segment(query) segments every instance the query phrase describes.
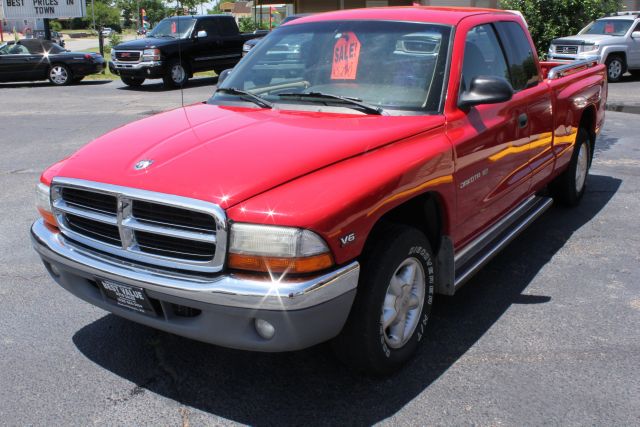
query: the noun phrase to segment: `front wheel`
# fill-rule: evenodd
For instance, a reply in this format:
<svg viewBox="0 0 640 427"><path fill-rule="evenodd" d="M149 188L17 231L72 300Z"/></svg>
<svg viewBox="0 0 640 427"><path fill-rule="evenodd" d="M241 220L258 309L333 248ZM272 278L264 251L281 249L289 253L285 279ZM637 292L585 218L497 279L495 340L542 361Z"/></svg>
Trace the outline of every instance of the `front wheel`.
<svg viewBox="0 0 640 427"><path fill-rule="evenodd" d="M189 76L186 68L183 63L178 60L174 60L169 63L163 79L164 85L168 87L178 88L184 86L188 80Z"/></svg>
<svg viewBox="0 0 640 427"><path fill-rule="evenodd" d="M435 278L433 254L427 239L418 229L402 225L385 224L383 229L372 237L375 242L367 250L362 261L361 276L355 301L344 329L332 342L337 357L353 368L374 375L387 375L397 370L415 354L419 343L423 339L432 304L435 287Z"/></svg>
<svg viewBox="0 0 640 427"><path fill-rule="evenodd" d="M54 64L49 71L48 77L50 82L55 85L60 86L66 85L70 84L73 80L72 74L67 66L63 64Z"/></svg>
<svg viewBox="0 0 640 427"><path fill-rule="evenodd" d="M567 169L551 183L550 187L551 193L555 201L564 206L569 207L577 206L584 194L585 190L591 155L589 133L583 128L579 128L573 153Z"/></svg>
<svg viewBox="0 0 640 427"><path fill-rule="evenodd" d="M624 62L622 58L618 56L613 55L608 58L606 62L608 81L611 82L616 82L620 81L625 71L625 66Z"/></svg>

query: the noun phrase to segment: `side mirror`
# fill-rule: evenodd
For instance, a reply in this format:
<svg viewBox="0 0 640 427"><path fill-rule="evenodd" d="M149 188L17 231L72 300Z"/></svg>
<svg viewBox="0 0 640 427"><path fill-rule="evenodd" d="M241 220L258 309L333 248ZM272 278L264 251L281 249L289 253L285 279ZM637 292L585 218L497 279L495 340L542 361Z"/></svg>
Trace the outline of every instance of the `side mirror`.
<svg viewBox="0 0 640 427"><path fill-rule="evenodd" d="M458 101L458 107L462 109L467 109L473 106L483 104L492 104L504 102L511 99L514 91L510 83L505 78L494 76L477 76L472 81L468 90L460 94Z"/></svg>
<svg viewBox="0 0 640 427"><path fill-rule="evenodd" d="M217 84L219 85L229 76L232 71L232 69L226 69L220 73L218 77L218 81Z"/></svg>
<svg viewBox="0 0 640 427"><path fill-rule="evenodd" d="M196 38L203 38L207 37L207 32L205 30L201 30L197 32Z"/></svg>
<svg viewBox="0 0 640 427"><path fill-rule="evenodd" d="M631 35L631 38L636 39L640 39L640 31L633 31Z"/></svg>

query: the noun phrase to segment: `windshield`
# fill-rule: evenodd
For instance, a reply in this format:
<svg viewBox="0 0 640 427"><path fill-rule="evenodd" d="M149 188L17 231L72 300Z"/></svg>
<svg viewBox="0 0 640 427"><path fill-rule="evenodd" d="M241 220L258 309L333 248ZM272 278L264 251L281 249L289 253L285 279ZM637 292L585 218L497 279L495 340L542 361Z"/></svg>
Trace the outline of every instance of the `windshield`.
<svg viewBox="0 0 640 427"><path fill-rule="evenodd" d="M602 19L593 22L583 29L579 34L609 35L614 36L624 36L634 22L633 20L609 19Z"/></svg>
<svg viewBox="0 0 640 427"><path fill-rule="evenodd" d="M160 38L164 37L179 38L183 38L188 37L196 21L195 19L164 19L146 36Z"/></svg>
<svg viewBox="0 0 640 427"><path fill-rule="evenodd" d="M433 113L440 110L450 33L450 26L416 23L377 21L326 21L285 26L275 30L265 38L237 66L220 87L247 91L284 108L283 104L330 104L328 97L290 96L294 94L326 94L355 99L386 110L406 110ZM211 103L238 102L236 95L221 91L212 96Z"/></svg>

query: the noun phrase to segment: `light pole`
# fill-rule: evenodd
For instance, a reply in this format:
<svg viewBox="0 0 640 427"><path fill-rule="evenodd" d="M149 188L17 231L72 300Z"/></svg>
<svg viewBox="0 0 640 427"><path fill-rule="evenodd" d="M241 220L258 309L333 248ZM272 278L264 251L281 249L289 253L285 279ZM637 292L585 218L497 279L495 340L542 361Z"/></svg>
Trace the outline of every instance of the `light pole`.
<svg viewBox="0 0 640 427"><path fill-rule="evenodd" d="M95 13L94 0L91 1L92 9L92 14L93 30L96 31L95 17Z"/></svg>

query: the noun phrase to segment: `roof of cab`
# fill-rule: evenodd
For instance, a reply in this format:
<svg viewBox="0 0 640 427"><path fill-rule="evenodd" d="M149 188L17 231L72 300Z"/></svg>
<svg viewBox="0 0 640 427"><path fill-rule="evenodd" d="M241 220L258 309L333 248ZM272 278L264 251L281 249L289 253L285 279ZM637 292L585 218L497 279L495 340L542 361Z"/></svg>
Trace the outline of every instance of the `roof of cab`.
<svg viewBox="0 0 640 427"><path fill-rule="evenodd" d="M481 14L510 14L510 12L503 10L466 7L441 7L419 6L407 6L405 7L389 7L358 9L352 9L329 12L317 14L295 20L292 24L334 20L376 20L436 23L451 25L456 25L465 17Z"/></svg>

